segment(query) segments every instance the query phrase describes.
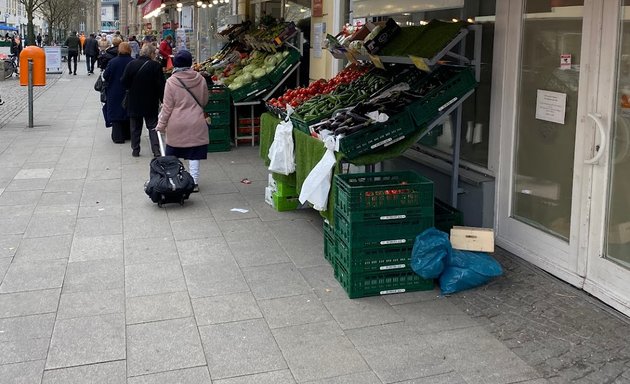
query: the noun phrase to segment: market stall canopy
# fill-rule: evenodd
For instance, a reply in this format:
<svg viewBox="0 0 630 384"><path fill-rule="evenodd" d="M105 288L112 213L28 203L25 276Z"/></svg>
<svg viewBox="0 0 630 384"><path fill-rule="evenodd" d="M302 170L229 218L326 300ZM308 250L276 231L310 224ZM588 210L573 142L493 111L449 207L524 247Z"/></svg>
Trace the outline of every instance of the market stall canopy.
<svg viewBox="0 0 630 384"><path fill-rule="evenodd" d="M145 3L147 1L145 0L137 0L136 5L139 6Z"/></svg>
<svg viewBox="0 0 630 384"><path fill-rule="evenodd" d="M370 16L391 15L403 13L410 13L432 11L444 9L461 8L464 6L464 0L398 0L394 1L370 0L353 0L353 18Z"/></svg>
<svg viewBox="0 0 630 384"><path fill-rule="evenodd" d="M162 1L163 0L149 0L147 1L146 1L142 10L143 16L143 17L147 17L150 13L157 10L161 7Z"/></svg>
<svg viewBox="0 0 630 384"><path fill-rule="evenodd" d="M18 31L18 29L14 27L6 25L0 25L0 31Z"/></svg>

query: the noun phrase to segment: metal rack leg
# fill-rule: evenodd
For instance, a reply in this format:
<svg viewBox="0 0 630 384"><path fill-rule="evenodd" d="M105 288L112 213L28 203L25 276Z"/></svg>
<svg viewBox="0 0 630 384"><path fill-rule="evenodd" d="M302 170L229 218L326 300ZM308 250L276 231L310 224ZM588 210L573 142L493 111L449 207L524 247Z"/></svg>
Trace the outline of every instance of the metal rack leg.
<svg viewBox="0 0 630 384"><path fill-rule="evenodd" d="M255 110L254 105L251 105L250 108L250 127L251 133L250 131L251 139L251 146L254 147L255 145L255 129L254 118Z"/></svg>
<svg viewBox="0 0 630 384"><path fill-rule="evenodd" d="M462 118L461 113L461 107L454 112L454 128L453 159L452 168L451 191L451 205L455 208L457 208L458 197L459 187L459 169L460 159L461 137L461 122Z"/></svg>
<svg viewBox="0 0 630 384"><path fill-rule="evenodd" d="M235 147L238 147L238 106L234 105L234 137Z"/></svg>

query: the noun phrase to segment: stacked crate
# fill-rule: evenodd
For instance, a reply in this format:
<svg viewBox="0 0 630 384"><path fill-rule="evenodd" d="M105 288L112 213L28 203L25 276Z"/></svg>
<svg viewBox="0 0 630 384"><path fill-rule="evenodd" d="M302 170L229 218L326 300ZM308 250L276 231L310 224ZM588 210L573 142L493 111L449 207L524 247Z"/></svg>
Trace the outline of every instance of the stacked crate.
<svg viewBox="0 0 630 384"><path fill-rule="evenodd" d="M280 181L276 181L276 190L272 193L273 206L276 210L281 212L295 210L299 206L299 202L296 187Z"/></svg>
<svg viewBox="0 0 630 384"><path fill-rule="evenodd" d="M209 93L208 102L204 110L209 131L209 141L208 152L218 152L229 151L231 147L230 142L230 118L231 114L230 105L230 94L228 88L223 86L211 85L209 88Z"/></svg>
<svg viewBox="0 0 630 384"><path fill-rule="evenodd" d="M246 144L259 143L260 139L260 117L254 118L239 118L237 121L237 141L239 145Z"/></svg>
<svg viewBox="0 0 630 384"><path fill-rule="evenodd" d="M351 298L421 290L429 290L433 288L433 282L416 275L410 267L411 253L416 236L426 229L432 227L434 221L433 182L411 171L391 172L336 175L335 182L336 196L334 218L334 228L325 227L325 255L332 265L337 279Z"/></svg>

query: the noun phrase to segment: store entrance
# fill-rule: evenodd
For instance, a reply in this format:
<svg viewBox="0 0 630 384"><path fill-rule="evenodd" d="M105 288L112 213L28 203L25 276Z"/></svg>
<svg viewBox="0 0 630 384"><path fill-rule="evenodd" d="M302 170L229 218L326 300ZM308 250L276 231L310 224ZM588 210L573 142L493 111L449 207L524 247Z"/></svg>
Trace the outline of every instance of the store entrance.
<svg viewBox="0 0 630 384"><path fill-rule="evenodd" d="M581 287L623 312L630 314L630 206L628 200L630 185L625 170L630 162L630 92L630 26L626 20L630 18L630 12L622 0L606 2L591 0L520 0L510 2L506 9L509 27L507 49L506 74L514 86L514 92L502 101L503 121L502 144L498 193L497 229L499 242L513 252L574 285Z"/></svg>

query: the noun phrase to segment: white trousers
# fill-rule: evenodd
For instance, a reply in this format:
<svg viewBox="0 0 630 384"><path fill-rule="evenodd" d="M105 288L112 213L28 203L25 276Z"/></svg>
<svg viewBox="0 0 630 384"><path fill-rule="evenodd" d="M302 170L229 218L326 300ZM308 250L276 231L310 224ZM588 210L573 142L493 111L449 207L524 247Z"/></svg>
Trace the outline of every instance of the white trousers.
<svg viewBox="0 0 630 384"><path fill-rule="evenodd" d="M199 176L199 169L200 161L198 160L188 160L189 164L189 171L194 180L195 184L198 184Z"/></svg>

